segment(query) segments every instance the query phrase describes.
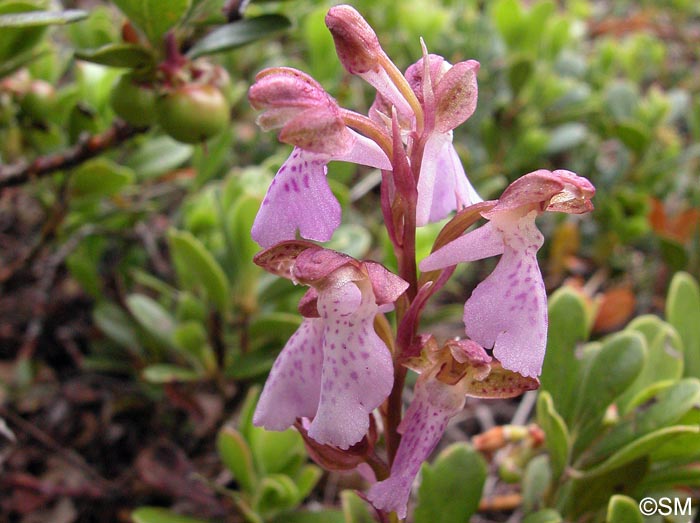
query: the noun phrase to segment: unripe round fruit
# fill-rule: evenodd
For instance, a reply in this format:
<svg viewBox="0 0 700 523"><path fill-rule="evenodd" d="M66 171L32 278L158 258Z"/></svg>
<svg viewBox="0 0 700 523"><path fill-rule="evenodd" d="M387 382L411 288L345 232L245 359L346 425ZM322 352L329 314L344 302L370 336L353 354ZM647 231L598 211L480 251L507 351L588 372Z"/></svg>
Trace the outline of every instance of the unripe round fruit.
<svg viewBox="0 0 700 523"><path fill-rule="evenodd" d="M164 95L158 99L156 106L158 121L166 133L178 141L186 143L198 143L206 140L222 132L229 123L230 106L221 91L214 86L203 84L188 84Z"/></svg>
<svg viewBox="0 0 700 523"><path fill-rule="evenodd" d="M115 113L129 123L138 127L144 127L152 124L155 120L155 109L156 95L154 90L147 86L138 84L131 75L126 74L121 76L112 88L110 95L110 104Z"/></svg>
<svg viewBox="0 0 700 523"><path fill-rule="evenodd" d="M20 100L20 107L23 112L32 119L38 121L44 121L49 113L53 110L56 99L56 94L52 85L47 82L40 80L35 80L30 83L28 90Z"/></svg>

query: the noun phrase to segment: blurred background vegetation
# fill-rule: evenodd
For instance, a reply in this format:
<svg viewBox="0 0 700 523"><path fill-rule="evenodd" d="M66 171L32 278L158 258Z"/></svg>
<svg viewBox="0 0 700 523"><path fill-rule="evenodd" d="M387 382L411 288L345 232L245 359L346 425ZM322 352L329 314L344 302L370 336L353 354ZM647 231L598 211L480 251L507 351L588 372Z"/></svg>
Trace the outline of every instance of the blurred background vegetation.
<svg viewBox="0 0 700 523"><path fill-rule="evenodd" d="M357 474L325 473L309 463L297 433L268 434L249 425L256 394L279 350L301 321L295 306L303 291L261 272L250 260L258 249L248 234L266 187L289 151L273 134L259 132L245 94L259 69L285 64L311 73L343 106L364 112L372 102L372 90L342 69L322 19L332 2L304 0L239 2L218 0L74 1L0 0L0 421L0 520L7 521L186 523L183 513L207 521L372 521L362 501L349 490L364 485ZM471 466L474 506L460 509L460 521L479 508L478 521L502 521L553 506L569 519L603 518L614 484L578 507L570 500L592 480L556 491L537 478L537 455L593 469L633 440L673 425L697 426L697 383L700 373L700 304L692 275L700 276L700 65L700 4L694 1L476 0L351 1L375 29L387 53L402 70L420 58L420 36L430 50L452 61L480 60L478 111L455 134L455 143L470 178L484 198L496 198L512 179L538 168L566 168L590 179L597 187L594 213L584 218L545 216L542 225L547 241L539 259L550 292L564 286L557 301L564 317L580 317L579 325L559 327L579 335L549 343L570 349L590 336L599 347L625 345L634 373L595 413L566 408L567 394L552 376L566 368L570 379L596 394L574 363L545 372L537 419L551 441L553 412L577 431L564 458L522 433L516 443L504 440L501 451L449 449L452 462ZM382 235L377 173L334 162L329 169L331 185L344 207L344 223L328 247L393 265L389 243ZM612 428L610 405L636 419L635 409L657 393L672 394L686 392L685 408L640 432L593 447L587 434ZM470 402L444 442L463 441L505 423L525 425L535 396L527 402ZM426 318L425 329L459 336L463 298L494 264L487 262L461 269ZM644 378L657 332L680 337L675 358L658 377ZM441 494L436 477L449 477L446 457L425 470L420 502ZM177 106L183 85L216 90L212 106ZM167 32L184 56L186 76L169 78L158 66L176 59L164 43ZM421 230L418 249L427 255L440 223ZM592 478L627 470L641 477L630 461L596 471ZM688 443L683 465L700 463L698 443ZM662 485L699 486L698 473ZM499 503L478 505L483 483ZM184 131L200 125L205 115L215 115L194 138ZM426 507L415 514L416 522L436 519ZM666 298L675 274L675 310ZM668 455L647 457L648 463L670 464ZM147 97L140 111L128 112L141 96ZM615 510L627 510L626 499L615 499ZM645 315L665 312L669 324ZM549 512L536 521L558 521ZM610 340L603 335L628 327ZM595 421L581 427L583 415Z"/></svg>

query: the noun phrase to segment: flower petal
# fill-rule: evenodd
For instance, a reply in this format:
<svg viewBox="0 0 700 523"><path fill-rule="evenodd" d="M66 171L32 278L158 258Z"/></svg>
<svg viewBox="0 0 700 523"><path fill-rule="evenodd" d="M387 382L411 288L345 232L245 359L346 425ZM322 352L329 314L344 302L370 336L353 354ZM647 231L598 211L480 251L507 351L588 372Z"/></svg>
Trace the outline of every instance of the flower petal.
<svg viewBox="0 0 700 523"><path fill-rule="evenodd" d="M331 191L326 178L328 156L316 154L295 148L288 160L282 165L271 185L256 217L251 233L254 240L264 247L269 247L281 241L295 239L297 229L303 238L318 241L328 241L341 221L341 206Z"/></svg>
<svg viewBox="0 0 700 523"><path fill-rule="evenodd" d="M446 132L452 130L465 121L473 114L476 108L478 91L476 75L479 69L479 62L472 60L457 63L444 74L435 88L436 117L436 129L441 132Z"/></svg>
<svg viewBox="0 0 700 523"><path fill-rule="evenodd" d="M321 370L323 358L322 351L322 341L323 321L315 319L304 319L301 325L288 341L275 362L262 393L253 418L253 423L269 430L283 430L293 425L297 418L315 416L320 396Z"/></svg>
<svg viewBox="0 0 700 523"><path fill-rule="evenodd" d="M418 197L416 213L416 222L419 227L443 219L451 212L472 204L482 201L467 178L459 158L452 144L452 132L443 133L435 132L426 141L418 184Z"/></svg>
<svg viewBox="0 0 700 523"><path fill-rule="evenodd" d="M353 141L350 133L336 108L320 106L305 110L286 123L279 135L280 141L290 144L306 151L318 153L330 156L342 155L348 151Z"/></svg>
<svg viewBox="0 0 700 523"><path fill-rule="evenodd" d="M437 177L438 165L441 155L444 154L446 145L451 141L451 135L444 133L432 133L426 142L423 155L417 188L418 192L418 198L416 206L416 226L423 226L429 223L431 217L436 193L439 199L442 200L449 197L449 187L446 192L442 175L440 178L440 187L435 187L438 183ZM443 201L438 201L438 207L442 208L450 206L453 200L445 205Z"/></svg>
<svg viewBox="0 0 700 523"><path fill-rule="evenodd" d="M362 263L368 274L373 290L375 296L375 300L378 305L391 304L397 300L406 290L410 284L401 278L393 273L377 262L367 261Z"/></svg>
<svg viewBox="0 0 700 523"><path fill-rule="evenodd" d="M491 221L482 226L454 240L425 258L419 265L421 271L431 271L453 266L459 263L479 260L504 253L504 237Z"/></svg>
<svg viewBox="0 0 700 523"><path fill-rule="evenodd" d="M359 134L349 128L349 134L351 138L349 148L341 153L332 155L333 160L349 162L385 170L391 170L392 164L386 155L376 143L370 139Z"/></svg>
<svg viewBox="0 0 700 523"><path fill-rule="evenodd" d="M393 370L392 359L388 349L375 332L373 324L377 309L369 282L365 280L357 282L349 281L339 286L319 290L318 309L324 324L324 355L320 401L317 413L309 429L309 436L320 443L332 445L345 449L361 440L369 428L369 415L389 395L393 382Z"/></svg>
<svg viewBox="0 0 700 523"><path fill-rule="evenodd" d="M540 374L545 351L547 331L547 311L546 292L537 261L536 254L544 239L534 223L537 212L533 211L517 220L514 213L503 213L494 217L492 221L503 233L505 247L504 252L495 269L484 281L479 284L465 304L464 317L466 332L473 340L485 347L493 347L495 356L505 368L526 376L535 377Z"/></svg>
<svg viewBox="0 0 700 523"><path fill-rule="evenodd" d="M431 378L425 380L422 375L416 384L414 397L401 424L403 435L389 478L372 486L366 496L376 508L387 511L395 511L400 519L405 519L412 484L422 464L430 455L440 440L449 420L463 408L465 401L465 396L458 387L453 387Z"/></svg>

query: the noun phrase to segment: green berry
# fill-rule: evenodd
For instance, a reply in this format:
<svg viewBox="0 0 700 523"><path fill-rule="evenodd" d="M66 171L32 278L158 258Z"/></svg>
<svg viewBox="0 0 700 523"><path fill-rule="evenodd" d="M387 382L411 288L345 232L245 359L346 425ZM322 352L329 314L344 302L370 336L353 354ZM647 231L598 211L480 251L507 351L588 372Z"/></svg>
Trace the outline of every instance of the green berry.
<svg viewBox="0 0 700 523"><path fill-rule="evenodd" d="M152 124L155 120L155 108L156 96L155 92L151 87L137 83L131 75L126 74L121 76L113 87L110 96L110 104L115 113L129 123L138 127L144 127Z"/></svg>
<svg viewBox="0 0 700 523"><path fill-rule="evenodd" d="M205 141L223 131L229 123L230 106L219 88L205 84L189 84L165 94L156 103L158 121L165 132L178 141L186 143L197 143Z"/></svg>

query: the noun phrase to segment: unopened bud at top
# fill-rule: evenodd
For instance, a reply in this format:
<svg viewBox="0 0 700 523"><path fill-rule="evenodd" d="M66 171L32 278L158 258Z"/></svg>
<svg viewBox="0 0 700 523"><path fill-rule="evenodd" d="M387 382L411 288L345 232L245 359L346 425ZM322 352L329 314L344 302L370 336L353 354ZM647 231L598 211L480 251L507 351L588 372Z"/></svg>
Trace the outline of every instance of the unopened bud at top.
<svg viewBox="0 0 700 523"><path fill-rule="evenodd" d="M340 5L330 9L324 20L334 39L337 54L344 67L352 74L362 74L379 67L378 60L383 53L376 34L366 21L353 7L346 5Z"/></svg>

